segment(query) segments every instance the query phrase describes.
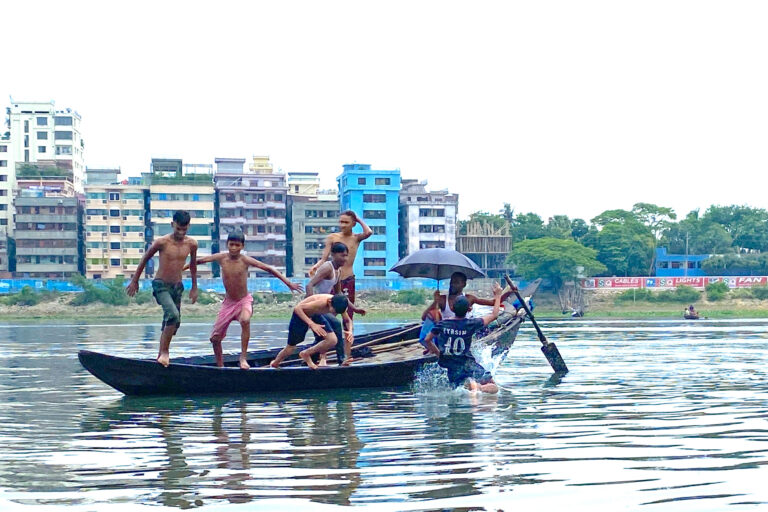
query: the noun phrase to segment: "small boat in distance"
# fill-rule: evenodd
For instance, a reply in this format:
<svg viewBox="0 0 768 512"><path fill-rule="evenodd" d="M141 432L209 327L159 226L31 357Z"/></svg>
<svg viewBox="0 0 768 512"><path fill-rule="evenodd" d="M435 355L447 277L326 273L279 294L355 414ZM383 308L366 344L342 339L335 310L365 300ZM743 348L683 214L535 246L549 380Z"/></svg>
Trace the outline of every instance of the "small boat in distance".
<svg viewBox="0 0 768 512"><path fill-rule="evenodd" d="M698 311L696 311L693 305L690 305L689 307L684 310L684 319L690 320L694 320L699 319L699 315Z"/></svg>

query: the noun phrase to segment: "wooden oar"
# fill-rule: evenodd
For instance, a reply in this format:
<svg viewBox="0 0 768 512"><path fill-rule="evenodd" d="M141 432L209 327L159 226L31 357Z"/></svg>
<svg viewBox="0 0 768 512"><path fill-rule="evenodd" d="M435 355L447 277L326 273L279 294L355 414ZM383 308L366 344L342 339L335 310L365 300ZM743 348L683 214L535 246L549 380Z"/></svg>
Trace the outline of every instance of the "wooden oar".
<svg viewBox="0 0 768 512"><path fill-rule="evenodd" d="M558 373L566 373L569 371L555 344L547 340L540 328L527 304L524 299L520 294L518 289L513 283L508 275L505 275L505 280L517 297L536 330L540 341L542 344L541 350L547 359L554 371Z"/></svg>

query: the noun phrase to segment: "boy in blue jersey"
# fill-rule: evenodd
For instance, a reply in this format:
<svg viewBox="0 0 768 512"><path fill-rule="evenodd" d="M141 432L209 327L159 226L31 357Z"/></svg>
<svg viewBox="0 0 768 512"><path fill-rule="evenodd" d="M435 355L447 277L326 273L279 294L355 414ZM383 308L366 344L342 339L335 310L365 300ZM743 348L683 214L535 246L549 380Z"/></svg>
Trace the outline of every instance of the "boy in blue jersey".
<svg viewBox="0 0 768 512"><path fill-rule="evenodd" d="M467 319L466 315L470 308L470 301L465 297L458 297L454 303L453 310L457 317L438 322L427 336L425 340L428 350L439 356L438 364L447 369L449 381L453 387L464 385L468 390L490 393L498 393L498 387L494 382L490 373L476 361L471 352L471 346L473 335L495 320L499 316L502 290L498 283L494 283L493 289L494 301L492 313L480 318Z"/></svg>

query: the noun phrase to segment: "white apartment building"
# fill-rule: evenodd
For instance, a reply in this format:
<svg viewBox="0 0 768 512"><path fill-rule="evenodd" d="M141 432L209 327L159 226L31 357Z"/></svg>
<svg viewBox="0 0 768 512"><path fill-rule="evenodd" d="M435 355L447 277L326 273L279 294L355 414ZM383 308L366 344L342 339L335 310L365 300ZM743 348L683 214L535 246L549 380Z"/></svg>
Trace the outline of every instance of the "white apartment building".
<svg viewBox="0 0 768 512"><path fill-rule="evenodd" d="M42 102L22 102L11 99L7 120L9 136L7 143L9 157L8 164L12 161L16 164L31 163L48 163L63 170L71 171L73 183L76 193L83 193L85 181L84 144L80 130L81 116L71 108L56 110L54 101ZM1 145L7 145L4 140Z"/></svg>
<svg viewBox="0 0 768 512"><path fill-rule="evenodd" d="M458 201L458 194L452 194L445 190L437 191L426 191L427 182L413 179L403 179L401 183L400 200L400 257L404 256L420 249L433 248L439 248L456 249L456 236Z"/></svg>

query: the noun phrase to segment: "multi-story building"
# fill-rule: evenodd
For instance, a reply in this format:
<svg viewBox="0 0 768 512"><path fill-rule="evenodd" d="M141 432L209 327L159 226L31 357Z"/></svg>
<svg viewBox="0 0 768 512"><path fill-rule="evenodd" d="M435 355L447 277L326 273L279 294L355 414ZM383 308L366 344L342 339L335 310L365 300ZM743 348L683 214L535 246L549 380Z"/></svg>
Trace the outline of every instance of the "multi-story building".
<svg viewBox="0 0 768 512"><path fill-rule="evenodd" d="M456 249L456 226L458 202L458 194L452 194L445 190L439 191L426 191L426 182L420 182L414 179L403 179L399 197L400 203L400 237L399 256L402 257L419 249L434 248Z"/></svg>
<svg viewBox="0 0 768 512"><path fill-rule="evenodd" d="M57 110L53 101L43 102L22 102L11 100L11 104L7 111L9 132L8 148L11 158L18 166L27 163L47 162L69 173L76 192L82 194L85 181L84 144L80 130L81 116L75 111L69 108Z"/></svg>
<svg viewBox="0 0 768 512"><path fill-rule="evenodd" d="M13 199L16 186L15 159L9 131L3 131L0 135L0 242L7 246L7 237L13 234ZM2 261L0 264L0 270L7 270L7 260L5 256L0 255Z"/></svg>
<svg viewBox="0 0 768 512"><path fill-rule="evenodd" d="M398 260L398 214L399 206L400 170L372 170L370 164L345 164L341 175L337 179L339 188L340 210L353 210L373 229L373 235L362 243L355 260L353 268L355 275L367 277L386 277L388 271ZM357 226L354 232L359 232L361 227Z"/></svg>
<svg viewBox="0 0 768 512"><path fill-rule="evenodd" d="M288 194L288 248L287 275L295 277L306 277L309 270L321 257L327 235L338 230L339 201L337 191L316 191L315 196Z"/></svg>
<svg viewBox="0 0 768 512"><path fill-rule="evenodd" d="M87 277L96 279L123 276L128 279L133 275L148 245L147 234L149 227L149 187L141 184L120 184L119 179L119 169L88 169L85 190L86 203L85 216L85 268Z"/></svg>
<svg viewBox="0 0 768 512"><path fill-rule="evenodd" d="M69 179L43 177L37 180L26 179L18 181L19 189L14 201L16 216L15 222L16 266L16 275L22 277L45 278L67 277L82 272L82 205L74 193L74 183Z"/></svg>
<svg viewBox="0 0 768 512"><path fill-rule="evenodd" d="M319 172L288 172L287 177L288 195L313 197L317 196L320 186Z"/></svg>
<svg viewBox="0 0 768 512"><path fill-rule="evenodd" d="M267 157L253 157L253 161L246 172L243 168L244 160L234 159L217 159L217 168L215 176L216 191L218 202L218 224L219 244L222 249L226 246L226 239L229 233L237 229L241 229L246 238L245 251L248 255L276 268L281 272L286 272L286 202L287 188L284 173L274 170ZM260 273L254 268L251 272L254 276Z"/></svg>
<svg viewBox="0 0 768 512"><path fill-rule="evenodd" d="M190 213L191 221L187 234L198 241L198 256L211 255L214 226L214 186L211 172L212 166L208 164L183 166L181 159L152 159L151 171L144 174L145 182L149 187L150 227L147 238L155 238L172 232L172 217L176 210L185 210ZM211 265L203 265L198 268L198 277L213 277ZM147 269L147 275L152 276L158 264L156 255Z"/></svg>

